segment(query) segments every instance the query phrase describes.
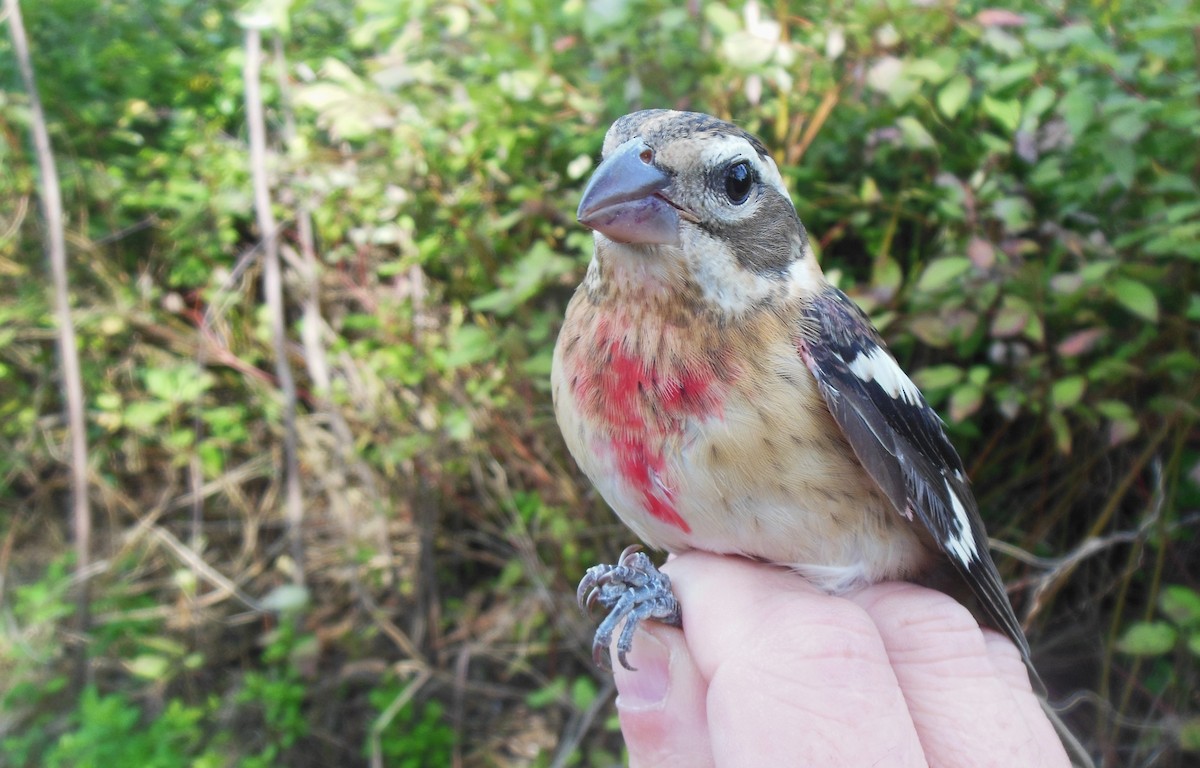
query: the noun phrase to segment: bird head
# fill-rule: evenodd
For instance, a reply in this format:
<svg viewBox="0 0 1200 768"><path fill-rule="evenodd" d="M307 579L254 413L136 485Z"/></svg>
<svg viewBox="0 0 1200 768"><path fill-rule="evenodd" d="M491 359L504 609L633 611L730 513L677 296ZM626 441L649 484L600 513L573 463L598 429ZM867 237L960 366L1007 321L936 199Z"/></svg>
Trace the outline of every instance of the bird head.
<svg viewBox="0 0 1200 768"><path fill-rule="evenodd" d="M595 280L621 283L622 287L647 289L682 288L698 293L712 306L733 313L743 312L779 296L815 290L822 282L807 237L776 165L759 139L734 125L705 114L664 110L644 110L622 117L613 124L605 138L602 160L588 183L578 209L578 221L596 232Z"/></svg>

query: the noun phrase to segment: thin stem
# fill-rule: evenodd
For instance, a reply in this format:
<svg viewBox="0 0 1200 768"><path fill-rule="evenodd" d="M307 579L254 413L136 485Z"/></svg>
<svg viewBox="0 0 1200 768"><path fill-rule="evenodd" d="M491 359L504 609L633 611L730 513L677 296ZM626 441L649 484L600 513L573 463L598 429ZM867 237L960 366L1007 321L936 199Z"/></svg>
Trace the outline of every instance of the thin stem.
<svg viewBox="0 0 1200 768"><path fill-rule="evenodd" d="M76 666L73 682L78 691L87 683L89 676L85 640L90 624L90 562L92 525L88 481L88 452L82 380L70 305L62 200L55 162L45 117L36 84L27 37L18 0L4 0L15 55L28 96L34 145L40 173L40 194L47 232L46 248L51 269L62 371L62 385L66 401L72 484L72 519L76 558L76 608L75 625L80 641L76 649Z"/></svg>
<svg viewBox="0 0 1200 768"><path fill-rule="evenodd" d="M300 483L296 419L297 403L296 387L287 356L287 344L277 224L272 211L266 164L266 131L260 84L261 31L250 26L247 30L244 73L247 120L249 132L251 169L256 212L264 253L263 288L269 312L274 349L276 374L283 399L285 471L285 516L290 547L295 566L294 581L300 585L304 580L304 563L302 538L303 506Z"/></svg>

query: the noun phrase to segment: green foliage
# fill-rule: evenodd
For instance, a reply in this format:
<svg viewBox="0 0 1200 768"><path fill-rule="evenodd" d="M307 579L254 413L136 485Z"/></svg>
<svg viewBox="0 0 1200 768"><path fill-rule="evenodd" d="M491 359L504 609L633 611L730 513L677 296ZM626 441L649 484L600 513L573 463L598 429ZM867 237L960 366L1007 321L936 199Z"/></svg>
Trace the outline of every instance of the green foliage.
<svg viewBox="0 0 1200 768"><path fill-rule="evenodd" d="M123 765L136 765L157 768L176 768L180 766L220 766L220 755L210 751L201 753L197 749L202 733L200 725L216 706L215 699L206 707L189 707L172 700L160 715L147 724L143 724L143 715L139 708L121 694L100 695L90 686L83 693L77 714L76 728L65 733L48 753L43 764L48 768Z"/></svg>
<svg viewBox="0 0 1200 768"><path fill-rule="evenodd" d="M1162 589L1157 602L1159 619L1134 622L1127 626L1116 646L1122 653L1150 662L1151 670L1147 677L1148 684L1155 690L1161 692L1176 688L1194 690L1200 665L1200 593L1184 585L1171 585ZM1169 730L1182 749L1192 752L1200 751L1200 741L1197 737L1197 730L1200 725L1200 715L1193 704L1179 713Z"/></svg>
<svg viewBox="0 0 1200 768"><path fill-rule="evenodd" d="M12 618L18 632L24 631L36 635L52 629L56 623L70 616L75 608L68 598L70 583L70 567L74 560L72 556L64 554L50 562L43 577L30 583L18 586L13 591ZM38 642L20 643L30 650L42 651L51 650Z"/></svg>
<svg viewBox="0 0 1200 768"><path fill-rule="evenodd" d="M454 730L446 723L442 706L436 700L419 705L413 701L408 701L394 713L384 729L379 734L379 751L385 765L400 768L420 768L427 766L450 764L455 738ZM368 699L378 716L388 711L398 697L404 695L404 686L397 679L389 679L369 692ZM372 754L372 747L369 742L364 749L366 755Z"/></svg>
<svg viewBox="0 0 1200 768"><path fill-rule="evenodd" d="M221 755L214 747L205 748L203 724L216 709L218 701L214 698L199 706L188 706L177 700L170 700L158 715L149 718L139 705L121 693L101 694L92 685L83 690L76 709L66 719L66 730L55 739L47 740L47 735L39 728L31 728L18 735L5 738L0 744L0 753L6 765L39 765L48 768L100 768L113 765L134 765L158 768L215 768L225 763Z"/></svg>
<svg viewBox="0 0 1200 768"><path fill-rule="evenodd" d="M5 37L0 40L0 515L2 709L0 736L13 764L213 764L261 765L348 764L402 686L392 677L363 689L340 683L345 669L382 660L430 666L436 680L489 681L489 693L463 702L463 749L487 752L496 733L539 746L533 764L549 764L557 738L599 695L579 639L588 629L570 605L575 577L629 541L566 461L550 413L547 375L558 322L592 248L573 212L610 120L637 107L673 106L714 112L760 134L775 153L827 273L866 307L954 432L996 535L1051 557L1108 533L1138 533L1081 560L1078 572L1040 597L1039 637L1103 637L1103 652L1080 646L1065 679L1091 688L1125 719L1194 712L1194 592L1157 583L1194 584L1198 409L1200 80L1194 36L1200 9L1188 0L1151 4L850 4L547 0L451 3L320 0L267 3L263 83L271 151L266 163L287 267L289 358L299 383L305 562L283 544L280 403L268 319L262 311L243 104L241 2L40 0L23 4L64 187L98 534L89 650L103 682L82 693L69 688L63 631L75 610L63 518L62 406L26 131L29 115ZM451 692L430 683L379 738L395 764L444 764L455 739L441 705ZM1155 747L1106 724L1088 736L1131 764ZM621 747L601 717L573 759L601 763ZM1197 721L1181 718L1174 745L1194 750ZM316 245L309 264L300 233L308 216ZM247 622L247 601L265 613Z"/></svg>
<svg viewBox="0 0 1200 768"><path fill-rule="evenodd" d="M1173 585L1165 588L1159 595L1158 608L1163 618L1159 620L1135 622L1128 627L1118 643L1118 648L1125 653L1137 656L1162 656L1174 651L1180 644L1194 655L1200 658L1200 593L1183 585Z"/></svg>
<svg viewBox="0 0 1200 768"><path fill-rule="evenodd" d="M252 670L245 675L241 689L237 695L237 701L252 710L257 710L263 724L258 737L266 743L260 750L243 758L239 764L244 768L266 768L281 763L287 751L309 733L309 720L304 711L308 696L308 688L301 676L295 661L297 655L306 652L312 640L298 634L294 625L286 621L269 635L263 655L266 666L263 671Z"/></svg>

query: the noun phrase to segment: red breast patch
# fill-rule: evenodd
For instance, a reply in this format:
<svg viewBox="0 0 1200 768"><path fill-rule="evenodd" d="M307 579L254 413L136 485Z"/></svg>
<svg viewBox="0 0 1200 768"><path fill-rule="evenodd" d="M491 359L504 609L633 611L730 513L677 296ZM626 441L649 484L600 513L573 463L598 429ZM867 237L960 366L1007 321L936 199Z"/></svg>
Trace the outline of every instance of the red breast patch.
<svg viewBox="0 0 1200 768"><path fill-rule="evenodd" d="M572 377L572 387L584 417L607 438L621 476L641 497L648 514L687 533L691 529L674 507L672 490L662 479L666 462L663 450L668 438L681 434L688 418L720 416L727 375L720 376L716 362L702 349L689 349L682 338L668 338L669 333L682 337L684 330L666 327L654 344L633 344L634 334L648 330L600 316L594 326L590 344L579 344L564 363L579 375Z"/></svg>

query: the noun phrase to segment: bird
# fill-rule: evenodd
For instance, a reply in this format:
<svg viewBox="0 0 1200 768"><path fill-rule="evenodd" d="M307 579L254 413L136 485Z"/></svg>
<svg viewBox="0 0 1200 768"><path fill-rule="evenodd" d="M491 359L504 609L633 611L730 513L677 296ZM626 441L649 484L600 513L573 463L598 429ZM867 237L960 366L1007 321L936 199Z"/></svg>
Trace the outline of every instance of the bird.
<svg viewBox="0 0 1200 768"><path fill-rule="evenodd" d="M948 570L969 587L983 619L1014 642L1039 688L1028 642L988 549L988 538L962 461L947 436L943 422L889 350L865 313L825 278L777 165L760 139L731 123L703 113L649 109L616 119L605 136L601 160L584 190L576 218L594 233L594 252L583 280L570 300L554 351L551 384L555 414L567 448L585 475L628 528L650 547L675 553L694 550L740 555L788 567L831 595L888 580L933 581ZM636 544L612 564L591 567L578 586L580 604L612 609L596 631L592 656L602 666L618 625L617 655L623 667L638 623L650 618L679 626L682 618L666 577Z"/></svg>

